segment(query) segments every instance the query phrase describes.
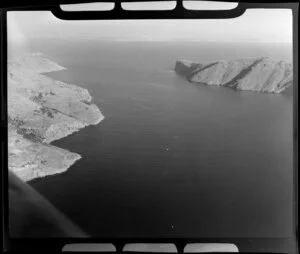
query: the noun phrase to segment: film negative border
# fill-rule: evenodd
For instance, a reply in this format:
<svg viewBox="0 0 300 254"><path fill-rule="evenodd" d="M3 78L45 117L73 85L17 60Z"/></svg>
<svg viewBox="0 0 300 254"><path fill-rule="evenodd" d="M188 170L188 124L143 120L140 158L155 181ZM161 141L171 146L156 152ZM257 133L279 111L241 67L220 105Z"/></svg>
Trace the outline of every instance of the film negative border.
<svg viewBox="0 0 300 254"><path fill-rule="evenodd" d="M120 1L101 0L96 2L115 2L115 8L110 11L69 12L62 11L58 4L90 3L94 1L75 1L60 1L56 3L46 1L42 4L38 1L29 1L25 2L21 5L15 1L10 1L0 10L1 16L1 111L1 154L2 158L1 162L2 170L2 215L3 251L61 251L65 244L80 243L112 243L115 247L117 252L121 252L126 243L172 243L176 246L178 253L183 253L184 247L189 243L232 243L237 245L240 252L258 252L254 247L257 243L264 243L259 252L275 252L281 246L291 246L296 247L286 252L291 252L297 248L296 244L298 237L298 203L298 124L298 86L294 86L294 218L295 224L294 228L295 238L291 239L281 238L195 238L178 238L174 239L170 238L153 238L149 239L139 238L88 238L82 239L68 238L60 239L51 238L47 239L35 238L22 239L10 238L8 232L8 174L7 170L8 166L7 157L7 99L5 95L7 94L7 52L6 15L7 11L50 11L58 18L68 20L86 19L88 20L99 19L103 20L112 19L217 19L234 18L243 14L247 9L262 8L272 9L277 8L291 9L293 13L293 67L298 71L298 25L299 3L292 1L288 3L279 2L267 3L261 3L253 1L246 3L239 2L238 6L232 10L212 11L203 11L187 10L183 8L182 0L177 0L177 4L175 10L165 11L126 11L121 8ZM122 2L154 2L150 0L126 0ZM294 71L293 81L298 85L298 72Z"/></svg>

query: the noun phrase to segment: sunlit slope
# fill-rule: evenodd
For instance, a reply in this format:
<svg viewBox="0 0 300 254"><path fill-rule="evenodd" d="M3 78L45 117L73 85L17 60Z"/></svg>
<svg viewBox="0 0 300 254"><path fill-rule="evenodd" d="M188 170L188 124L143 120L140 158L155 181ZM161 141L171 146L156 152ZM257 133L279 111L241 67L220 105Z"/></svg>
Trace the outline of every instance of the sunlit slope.
<svg viewBox="0 0 300 254"><path fill-rule="evenodd" d="M8 117L9 169L26 181L36 178L65 171L71 165L77 160L82 157L78 154L49 145L50 142L64 137L86 126L93 124L98 124L104 117L96 105L92 103L92 99L89 93L86 89L73 85L54 80L42 74L47 72L63 70L65 68L46 58L43 54L38 53L36 54L27 54L8 62Z"/></svg>
<svg viewBox="0 0 300 254"><path fill-rule="evenodd" d="M182 60L176 62L175 71L179 74L187 78L190 82L208 85L214 85L228 87L239 90L256 91L260 92L279 93L283 92L287 88L291 86L293 81L293 73L292 64L285 61L277 61L268 57L261 58L249 58L226 61L219 61L208 63L198 63Z"/></svg>

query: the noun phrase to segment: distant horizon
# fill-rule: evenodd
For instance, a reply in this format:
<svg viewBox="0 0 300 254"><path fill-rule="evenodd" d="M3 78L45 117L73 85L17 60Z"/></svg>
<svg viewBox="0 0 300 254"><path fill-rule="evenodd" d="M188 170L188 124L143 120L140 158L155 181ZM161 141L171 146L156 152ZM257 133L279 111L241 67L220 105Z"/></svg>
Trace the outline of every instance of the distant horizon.
<svg viewBox="0 0 300 254"><path fill-rule="evenodd" d="M270 41L248 40L215 40L192 38L179 38L181 37L175 38L177 37L169 38L120 38L110 37L105 37L94 35L69 35L59 36L49 35L37 36L31 35L33 36L27 36L28 39L59 39L76 38L80 38L95 39L104 41L121 42L202 42L223 43L247 43L268 44L290 44L292 47L293 41L289 42L285 41Z"/></svg>
<svg viewBox="0 0 300 254"><path fill-rule="evenodd" d="M285 9L252 9L246 11L242 16L231 19L204 19L186 20L182 19L166 20L95 20L70 21L58 19L49 11L32 11L8 12L7 19L7 28L8 42L13 43L26 44L26 41L31 38L42 38L83 37L103 39L113 41L198 41L209 42L213 41L220 42L237 42L292 43L292 14L291 10Z"/></svg>

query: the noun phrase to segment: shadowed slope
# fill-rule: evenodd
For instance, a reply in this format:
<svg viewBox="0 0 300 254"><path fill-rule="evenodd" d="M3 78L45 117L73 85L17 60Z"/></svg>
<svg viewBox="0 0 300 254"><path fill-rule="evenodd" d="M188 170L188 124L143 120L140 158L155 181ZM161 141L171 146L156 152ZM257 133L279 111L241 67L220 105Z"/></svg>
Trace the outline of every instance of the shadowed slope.
<svg viewBox="0 0 300 254"><path fill-rule="evenodd" d="M225 87L235 88L236 90L238 83L238 81L243 78L249 73L250 73L253 67L257 65L257 64L263 60L263 58L261 59L255 60L251 65L246 68L245 68L237 75L231 80L222 85Z"/></svg>

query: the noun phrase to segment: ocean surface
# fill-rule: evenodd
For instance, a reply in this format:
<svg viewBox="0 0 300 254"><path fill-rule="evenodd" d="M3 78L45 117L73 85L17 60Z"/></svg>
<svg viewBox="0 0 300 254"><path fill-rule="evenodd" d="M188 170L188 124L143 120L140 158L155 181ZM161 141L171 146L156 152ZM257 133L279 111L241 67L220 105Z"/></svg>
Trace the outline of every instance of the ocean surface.
<svg viewBox="0 0 300 254"><path fill-rule="evenodd" d="M47 74L53 78L80 86L89 90L95 104L99 107L105 118L99 125L87 127L63 139L54 141L53 145L81 154L83 158L77 162L65 173L36 180L29 183L90 235L96 237L270 237L290 237L292 233L293 167L293 101L291 96L236 91L225 88L191 84L173 71L176 59L186 59L201 62L225 59L270 56L276 59L292 60L291 46L280 44L172 42L153 42L107 41L83 38L79 39L42 39L31 42L30 51L44 53L51 59L68 69Z"/></svg>

